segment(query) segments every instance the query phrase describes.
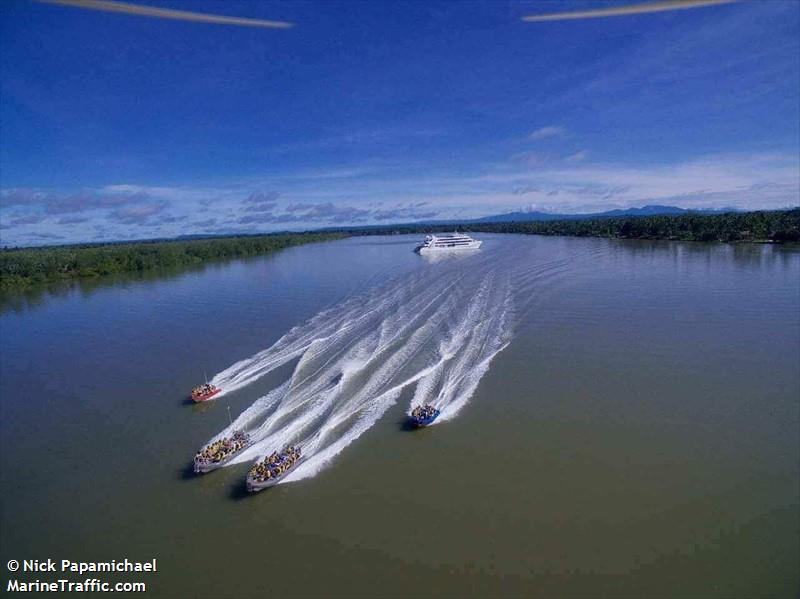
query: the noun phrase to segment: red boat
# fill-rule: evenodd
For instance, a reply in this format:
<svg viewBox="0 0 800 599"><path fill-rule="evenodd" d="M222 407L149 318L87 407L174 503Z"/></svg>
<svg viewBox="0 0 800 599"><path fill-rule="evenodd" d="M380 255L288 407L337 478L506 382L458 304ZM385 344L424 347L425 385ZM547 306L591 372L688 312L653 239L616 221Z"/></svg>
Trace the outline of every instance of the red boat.
<svg viewBox="0 0 800 599"><path fill-rule="evenodd" d="M200 402L205 401L216 395L222 391L222 389L208 383L206 383L193 389L190 396L194 402Z"/></svg>

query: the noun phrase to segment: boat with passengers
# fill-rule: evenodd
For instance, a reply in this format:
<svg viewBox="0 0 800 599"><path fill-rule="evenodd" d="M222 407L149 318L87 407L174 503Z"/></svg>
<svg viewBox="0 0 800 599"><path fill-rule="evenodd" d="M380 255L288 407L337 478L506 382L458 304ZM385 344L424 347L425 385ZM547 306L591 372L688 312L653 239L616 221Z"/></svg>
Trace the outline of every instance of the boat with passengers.
<svg viewBox="0 0 800 599"><path fill-rule="evenodd" d="M410 416L411 423L417 427L426 427L433 423L440 414L440 410L429 404L424 404L413 409Z"/></svg>
<svg viewBox="0 0 800 599"><path fill-rule="evenodd" d="M249 472L246 479L247 490L250 492L257 492L276 484L297 466L301 458L301 448L296 446L288 446L280 452L274 452L253 466Z"/></svg>
<svg viewBox="0 0 800 599"><path fill-rule="evenodd" d="M195 402L202 402L207 400L221 392L222 389L212 384L206 382L205 384L195 387L190 394L190 398Z"/></svg>
<svg viewBox="0 0 800 599"><path fill-rule="evenodd" d="M423 242L418 245L415 249L416 253L425 254L470 250L475 250L480 248L482 241L473 238L466 234L455 232L454 233L435 235L431 234L426 236Z"/></svg>
<svg viewBox="0 0 800 599"><path fill-rule="evenodd" d="M251 445L252 441L250 435L240 430L235 432L229 437L224 437L211 443L198 452L194 458L194 473L206 473L221 467L227 463L236 455Z"/></svg>

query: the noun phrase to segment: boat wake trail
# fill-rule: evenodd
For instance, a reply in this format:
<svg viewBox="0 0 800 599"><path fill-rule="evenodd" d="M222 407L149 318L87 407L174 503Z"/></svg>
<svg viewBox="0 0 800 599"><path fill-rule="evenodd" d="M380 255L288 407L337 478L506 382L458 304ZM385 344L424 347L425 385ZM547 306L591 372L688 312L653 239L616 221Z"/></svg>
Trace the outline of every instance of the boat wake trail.
<svg viewBox="0 0 800 599"><path fill-rule="evenodd" d="M229 463L240 463L263 457L290 444L302 447L303 460L282 482L314 476L339 453L377 422L408 387L415 387L409 411L415 406L429 402L442 411L437 423L454 418L472 396L493 359L511 341L515 310L513 280L530 281L537 275L529 268L522 273L498 263L496 253L488 251L429 264L414 276L390 282L321 313L287 333L272 346L218 373L211 382L228 392L244 387L289 361L297 361L290 378L252 404L229 426L212 440L246 429L254 443ZM525 264L518 256L514 263Z"/></svg>

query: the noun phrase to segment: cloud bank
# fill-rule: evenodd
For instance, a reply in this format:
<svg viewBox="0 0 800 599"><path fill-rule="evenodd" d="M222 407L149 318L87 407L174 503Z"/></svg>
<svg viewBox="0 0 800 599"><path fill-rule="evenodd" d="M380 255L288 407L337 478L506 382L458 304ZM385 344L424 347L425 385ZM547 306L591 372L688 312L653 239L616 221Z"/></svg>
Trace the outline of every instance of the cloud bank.
<svg viewBox="0 0 800 599"><path fill-rule="evenodd" d="M343 168L332 178L323 173L305 170L229 182L216 187L173 187L119 184L70 192L25 188L0 190L0 222L4 244L17 245L43 243L45 233L70 241L165 237L196 233L251 232L448 219L467 219L523 209L562 213L592 212L654 204L667 204L687 208L777 209L800 205L800 161L793 153L751 153L713 155L669 164L639 165L603 162L585 150L560 154L541 154L537 160L517 155L469 172L439 171L422 166L415 172L400 169L395 165Z"/></svg>

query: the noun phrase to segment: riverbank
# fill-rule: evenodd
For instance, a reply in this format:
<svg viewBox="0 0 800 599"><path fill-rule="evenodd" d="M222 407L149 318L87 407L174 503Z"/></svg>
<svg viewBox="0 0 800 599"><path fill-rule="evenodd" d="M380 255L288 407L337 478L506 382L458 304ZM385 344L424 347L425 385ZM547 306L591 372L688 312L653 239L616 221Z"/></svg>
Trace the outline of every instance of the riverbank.
<svg viewBox="0 0 800 599"><path fill-rule="evenodd" d="M84 245L56 246L37 248L8 249L0 251L0 292L13 292L23 290L33 285L49 282L96 278L115 274L143 272L152 270L194 266L208 262L266 254L293 246L345 238L347 234L336 232L314 232L312 233L277 234L241 237L226 237L186 240L150 241Z"/></svg>
<svg viewBox="0 0 800 599"><path fill-rule="evenodd" d="M15 292L39 283L94 278L114 274L150 271L157 269L194 266L207 262L265 254L293 246L354 236L397 234L422 234L451 231L456 229L474 232L525 234L556 236L685 241L771 243L800 242L800 207L791 210L714 214L696 214L622 217L581 220L539 221L497 223L455 222L431 225L415 224L323 230L312 232L162 241L125 242L97 245L79 245L36 248L10 249L0 251L0 292Z"/></svg>

